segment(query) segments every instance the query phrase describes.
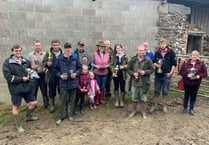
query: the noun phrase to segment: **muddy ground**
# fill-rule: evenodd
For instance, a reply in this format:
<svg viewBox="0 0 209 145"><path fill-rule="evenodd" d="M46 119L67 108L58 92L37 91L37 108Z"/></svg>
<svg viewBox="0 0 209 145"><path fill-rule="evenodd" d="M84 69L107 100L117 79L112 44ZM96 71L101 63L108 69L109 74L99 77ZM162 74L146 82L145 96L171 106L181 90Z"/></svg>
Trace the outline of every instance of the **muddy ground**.
<svg viewBox="0 0 209 145"><path fill-rule="evenodd" d="M208 98L198 98L195 109L195 116L191 116L188 114L181 114L182 106L182 97L171 99L168 102L168 108L169 112L167 114L163 113L160 104L154 113L148 115L148 119L143 119L139 111L135 117L131 118L128 117L130 113L130 102L126 104L126 107L122 108L114 108L113 100L109 100L106 105L97 107L97 110L90 110L86 103L84 115L77 115L74 122L71 122L67 119L64 120L61 125L57 126L55 124L55 115L50 114L47 110L36 111L35 114L41 118L38 121L30 122L23 121L23 126L27 132L20 134L17 133L13 124L8 125L0 128L0 144L3 145L142 145L140 144L147 145L209 145L209 108L208 110L209 103ZM151 106L151 102L148 102L148 110Z"/></svg>

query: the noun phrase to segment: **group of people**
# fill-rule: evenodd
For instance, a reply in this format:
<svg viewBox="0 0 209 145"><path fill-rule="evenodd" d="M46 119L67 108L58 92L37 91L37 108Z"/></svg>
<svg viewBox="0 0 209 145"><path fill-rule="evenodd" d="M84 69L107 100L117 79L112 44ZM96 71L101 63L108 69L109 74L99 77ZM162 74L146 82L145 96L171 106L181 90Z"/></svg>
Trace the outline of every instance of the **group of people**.
<svg viewBox="0 0 209 145"><path fill-rule="evenodd" d="M38 120L38 117L33 116L32 113L36 107L37 101L37 94L39 85L42 94L44 107L49 109L51 113L55 111L55 97L59 92L59 103L58 118L55 124L59 125L66 116L70 121L74 121L74 116L78 113L77 106L79 101L79 110L80 114L84 115L84 104L85 96L89 96L89 106L92 110L96 109L99 104L105 104L105 98L111 97L111 81L113 78L114 90L115 107L124 107L125 103L125 88L127 79L129 74L130 78L129 82L130 86L132 102L132 113L128 116L132 117L136 115L138 102L141 102L141 112L144 119L146 118L146 107L147 97L150 86L150 76L155 70L154 93L154 104L149 111L152 113L156 108L159 102L159 97L162 90L162 100L163 112L167 113L166 101L172 76L176 66L176 54L167 44L167 39L160 39L159 44L160 46L154 54L149 49L149 44L145 42L137 47L137 53L130 59L123 49L122 44L116 44L113 50L110 46L110 41L99 41L97 45L97 49L91 57L82 57L89 52L84 48L84 44L81 40L77 44L77 48L73 51L70 43L66 42L62 51L59 40L55 39L51 41L51 48L46 52L41 51L41 44L39 40L34 42L34 51L30 53L27 58L22 56L22 49L20 45L15 45L11 48L12 53L10 57L4 61L3 68L3 72L4 76L7 81L10 94L13 106L12 111L16 127L18 132L24 132L19 114L19 108L21 104L22 98L29 104L26 110L26 116L28 121L33 121ZM186 113L189 99L190 99L190 107L189 111L190 115L194 115L194 106L197 94L202 78L207 77L207 70L205 65L199 58L199 54L196 50L191 53L191 58L185 61L181 67L180 72L183 78L185 88L183 113ZM91 59L87 64L82 61L82 59Z"/></svg>

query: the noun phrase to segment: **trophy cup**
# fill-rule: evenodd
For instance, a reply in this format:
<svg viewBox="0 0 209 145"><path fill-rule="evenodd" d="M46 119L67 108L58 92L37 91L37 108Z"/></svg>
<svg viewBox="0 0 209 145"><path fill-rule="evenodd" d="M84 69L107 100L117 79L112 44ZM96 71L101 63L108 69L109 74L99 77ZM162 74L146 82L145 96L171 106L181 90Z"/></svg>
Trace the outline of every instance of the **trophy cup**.
<svg viewBox="0 0 209 145"><path fill-rule="evenodd" d="M137 80L139 79L141 69L137 69L136 73L138 73L138 76L134 78Z"/></svg>
<svg viewBox="0 0 209 145"><path fill-rule="evenodd" d="M39 73L43 72L43 69L40 65L40 62L38 60L34 59L35 66L36 65L40 66L38 68L37 69L38 74Z"/></svg>
<svg viewBox="0 0 209 145"><path fill-rule="evenodd" d="M52 62L52 57L50 56L48 56L48 61L51 62Z"/></svg>
<svg viewBox="0 0 209 145"><path fill-rule="evenodd" d="M71 75L74 71L73 70L69 70L69 74L71 77Z"/></svg>
<svg viewBox="0 0 209 145"><path fill-rule="evenodd" d="M160 58L157 63L161 65L162 67L163 62L162 58L161 60ZM157 73L162 73L162 71L161 67L157 69Z"/></svg>
<svg viewBox="0 0 209 145"><path fill-rule="evenodd" d="M195 75L197 71L198 70L194 68L194 65L193 67L189 69L189 74L192 74L192 78L191 76L190 80L195 80L196 79Z"/></svg>
<svg viewBox="0 0 209 145"><path fill-rule="evenodd" d="M34 80L32 79L37 78L38 80L39 76L37 73L37 72L30 68L26 68L27 76L29 79L30 80Z"/></svg>
<svg viewBox="0 0 209 145"><path fill-rule="evenodd" d="M64 77L66 81L68 77L68 73L63 73L63 77Z"/></svg>
<svg viewBox="0 0 209 145"><path fill-rule="evenodd" d="M119 65L116 65L115 69L114 67L115 71L115 77L118 77L117 74L119 70Z"/></svg>
<svg viewBox="0 0 209 145"><path fill-rule="evenodd" d="M85 79L83 82L83 90L86 91L86 87L87 81Z"/></svg>

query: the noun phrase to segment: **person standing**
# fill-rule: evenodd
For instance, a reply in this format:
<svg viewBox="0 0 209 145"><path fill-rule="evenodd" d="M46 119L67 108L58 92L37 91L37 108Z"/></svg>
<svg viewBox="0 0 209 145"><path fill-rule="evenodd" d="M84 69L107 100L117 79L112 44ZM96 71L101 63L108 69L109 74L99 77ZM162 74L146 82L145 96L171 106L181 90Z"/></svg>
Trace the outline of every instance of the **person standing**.
<svg viewBox="0 0 209 145"><path fill-rule="evenodd" d="M59 87L58 79L55 74L54 68L58 58L62 56L63 53L61 48L60 47L60 41L56 39L55 39L51 41L51 47L45 55L43 60L43 64L47 69L46 80L48 85L49 95L48 93L50 100L50 113L53 113L55 110L55 101L56 91L58 88L58 93L60 92Z"/></svg>
<svg viewBox="0 0 209 145"><path fill-rule="evenodd" d="M140 99L141 103L141 112L144 119L146 119L146 110L147 94L149 90L150 84L150 76L154 71L153 64L151 60L147 57L145 56L144 51L144 47L143 45L139 45L137 49L137 55L131 58L130 63L129 61L127 69L129 74L133 79L132 80L131 92L132 100L132 113L128 116L132 117L135 116L135 115L137 111L137 103Z"/></svg>
<svg viewBox="0 0 209 145"><path fill-rule="evenodd" d="M58 79L59 78L60 93L59 104L58 119L56 122L57 125L59 125L66 116L65 117L66 106L68 106L67 110L69 111L68 114L68 119L71 121L73 121L73 114L75 103L76 92L78 87L78 76L80 75L81 69L81 65L78 59L72 55L72 48L70 43L66 42L64 45L64 54L59 57L56 64L55 68L55 72Z"/></svg>
<svg viewBox="0 0 209 145"><path fill-rule="evenodd" d="M149 43L148 42L144 42L143 45L145 49L145 56L149 57L153 62L154 59L154 55L152 51L150 50L149 49Z"/></svg>
<svg viewBox="0 0 209 145"><path fill-rule="evenodd" d="M28 102L28 106L26 110L26 116L28 121L34 121L40 119L37 117L32 116L32 112L33 112L37 103L35 96L31 93L32 89L32 86L29 75L27 71L29 69L31 69L31 65L29 61L30 60L28 60L22 56L22 47L18 45L14 45L11 50L12 52L11 56L4 61L3 66L3 74L5 78L7 81L8 86L11 97L12 104L13 104L12 108L12 112L14 119L17 131L19 132L23 132L25 131L22 126L21 123L21 118L19 115L19 107L20 109L22 99L24 99L27 104Z"/></svg>
<svg viewBox="0 0 209 145"><path fill-rule="evenodd" d="M82 64L84 63L80 61L80 55L84 54L88 54L87 50L84 48L85 45L83 41L78 41L77 44L77 48L75 48L75 49L72 53L72 55L78 58L81 64ZM78 91L77 91L75 104L75 108L74 113L75 115L78 114L77 111L76 107L77 107L80 97L79 96ZM91 61L88 65L88 70L92 69L91 68Z"/></svg>
<svg viewBox="0 0 209 145"><path fill-rule="evenodd" d="M28 55L28 59L30 60L32 67L32 69L36 71L38 74L40 78L34 79L33 84L32 82L33 86L32 93L36 98L37 99L38 88L39 86L42 94L43 103L45 108L47 108L49 105L49 100L47 94L47 85L45 79L45 72L46 68L44 68L42 63L43 59L44 55L45 57L45 52L41 51L41 44L39 40L36 40L34 43L34 51L29 53Z"/></svg>
<svg viewBox="0 0 209 145"><path fill-rule="evenodd" d="M77 45L77 49L76 47L72 54L73 55L76 57L78 57L79 60L79 55L82 54L88 54L87 50L83 47L85 46L84 42L80 41L78 41ZM88 66L88 70L92 69L91 68L91 63L89 63ZM82 63L81 61L80 63Z"/></svg>
<svg viewBox="0 0 209 145"><path fill-rule="evenodd" d="M167 114L166 99L168 95L169 87L171 82L171 78L174 71L177 63L176 60L176 55L174 51L170 48L167 45L167 40L165 39L160 39L159 43L160 47L158 49L155 53L153 62L156 69L155 68L155 73L154 92L154 104L151 108L150 111L151 113L154 111L158 104L161 91L162 89L162 96L163 112Z"/></svg>
<svg viewBox="0 0 209 145"><path fill-rule="evenodd" d="M124 53L122 49L122 45L120 44L116 44L114 48L114 52L113 56L111 60L111 72L113 72L113 77L114 85L115 103L115 107L124 107L125 91L125 87L127 76L127 70L126 70L128 63L128 56ZM120 87L120 91L121 91L119 96L119 85Z"/></svg>
<svg viewBox="0 0 209 145"><path fill-rule="evenodd" d="M190 115L194 115L194 107L197 95L202 79L203 78L207 77L207 69L204 63L204 62L199 59L199 52L195 50L191 53L190 59L184 61L180 69L180 74L183 78L185 92L184 90L184 94L183 109L182 113L187 113L187 109L189 98L190 100L190 106L189 113Z"/></svg>
<svg viewBox="0 0 209 145"><path fill-rule="evenodd" d="M110 57L109 53L105 51L106 45L104 42L105 41L98 41L100 42L96 45L98 48L96 52L95 51L92 57L92 64L91 64L93 68L95 76L95 80L96 79L100 89L100 94L97 94L96 97L96 105L103 104L105 104L104 99L104 92L106 80L107 80L108 70L110 63Z"/></svg>
<svg viewBox="0 0 209 145"><path fill-rule="evenodd" d="M109 98L107 99L111 98L111 86L112 76L112 72L110 68L111 67L108 67L108 71L107 80L105 84L105 98ZM105 51L108 53L109 53L110 57L110 61L112 57L114 52L113 53L113 49L111 47L110 41L108 40L105 41L106 47Z"/></svg>

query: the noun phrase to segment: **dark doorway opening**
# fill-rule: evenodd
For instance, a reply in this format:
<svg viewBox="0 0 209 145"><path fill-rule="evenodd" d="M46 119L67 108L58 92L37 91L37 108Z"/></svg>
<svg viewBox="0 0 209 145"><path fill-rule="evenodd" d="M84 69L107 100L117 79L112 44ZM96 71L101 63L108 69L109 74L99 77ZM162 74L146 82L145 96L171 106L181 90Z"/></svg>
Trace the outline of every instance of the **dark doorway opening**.
<svg viewBox="0 0 209 145"><path fill-rule="evenodd" d="M194 49L195 50L199 51L200 55L202 52L202 47L203 39L202 34L197 34L199 35L195 34L188 34L187 49L187 53L191 53Z"/></svg>

